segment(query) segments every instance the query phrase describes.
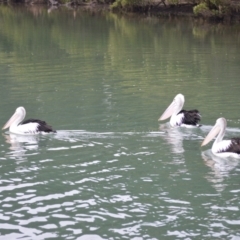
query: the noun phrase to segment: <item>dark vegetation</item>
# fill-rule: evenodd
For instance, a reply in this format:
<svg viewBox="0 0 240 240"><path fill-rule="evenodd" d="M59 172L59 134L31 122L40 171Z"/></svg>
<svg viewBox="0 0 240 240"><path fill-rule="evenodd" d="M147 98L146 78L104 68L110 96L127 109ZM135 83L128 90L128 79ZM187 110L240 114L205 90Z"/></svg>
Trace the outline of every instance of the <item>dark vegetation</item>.
<svg viewBox="0 0 240 240"><path fill-rule="evenodd" d="M152 14L157 15L173 15L190 16L221 21L230 21L235 20L240 21L240 0L0 0L0 1L9 3L18 3L43 4L48 4L51 6L55 6L66 5L74 7L83 6L100 9L104 6L105 10L107 6L107 8L112 11L123 12L135 12Z"/></svg>
<svg viewBox="0 0 240 240"><path fill-rule="evenodd" d="M225 20L240 19L240 0L141 0L115 0L111 5L111 10L120 9L126 11L139 11L150 12L158 14L178 15L190 15L196 17L200 17L209 19L220 20L220 21Z"/></svg>

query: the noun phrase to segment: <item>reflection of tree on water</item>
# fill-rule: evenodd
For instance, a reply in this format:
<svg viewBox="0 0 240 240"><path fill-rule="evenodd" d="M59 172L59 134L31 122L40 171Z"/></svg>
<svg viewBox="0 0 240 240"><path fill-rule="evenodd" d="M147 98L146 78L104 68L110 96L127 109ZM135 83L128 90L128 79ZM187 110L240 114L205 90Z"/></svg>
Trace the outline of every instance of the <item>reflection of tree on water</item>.
<svg viewBox="0 0 240 240"><path fill-rule="evenodd" d="M4 134L5 139L6 143L10 144L10 148L9 146L10 151L7 154L11 157L15 159L20 159L24 160L26 155L26 152L30 150L37 150L38 148L39 136L35 135L28 136L24 135L8 134L10 135Z"/></svg>
<svg viewBox="0 0 240 240"><path fill-rule="evenodd" d="M206 178L209 182L213 183L213 187L218 191L223 191L226 185L226 184L223 183L224 179L225 178L229 176L230 171L234 169L238 164L239 163L239 159L231 158L221 158L213 154L212 154L211 150L203 151L201 155L206 165L211 168L212 171L207 175L206 174Z"/></svg>

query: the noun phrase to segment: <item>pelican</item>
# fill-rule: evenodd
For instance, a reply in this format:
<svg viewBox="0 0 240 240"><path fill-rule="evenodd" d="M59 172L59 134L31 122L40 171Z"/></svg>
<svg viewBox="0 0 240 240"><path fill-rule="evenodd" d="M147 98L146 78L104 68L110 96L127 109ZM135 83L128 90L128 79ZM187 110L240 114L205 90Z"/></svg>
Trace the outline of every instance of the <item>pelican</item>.
<svg viewBox="0 0 240 240"><path fill-rule="evenodd" d="M217 135L218 135L215 140L212 146L212 153L220 157L232 157L239 158L240 156L240 138L233 138L229 140L223 140L223 138L225 134L227 123L225 118L221 118L217 119L215 124L202 143L201 146L203 146L207 144Z"/></svg>
<svg viewBox="0 0 240 240"><path fill-rule="evenodd" d="M190 127L194 126L199 127L202 126L197 123L201 120L201 116L198 110L193 110L185 111L187 110L182 110L185 100L184 96L181 94L177 94L170 105L168 107L161 116L158 120L164 120L170 117L170 125L173 127L179 126L186 127Z"/></svg>
<svg viewBox="0 0 240 240"><path fill-rule="evenodd" d="M12 133L23 135L35 135L41 133L45 133L56 132L56 131L52 129L52 127L48 125L45 121L34 119L30 119L26 120L21 123L21 121L25 118L26 112L25 108L23 107L18 107L15 112L12 116L3 127L2 129L10 128L9 129L9 131Z"/></svg>

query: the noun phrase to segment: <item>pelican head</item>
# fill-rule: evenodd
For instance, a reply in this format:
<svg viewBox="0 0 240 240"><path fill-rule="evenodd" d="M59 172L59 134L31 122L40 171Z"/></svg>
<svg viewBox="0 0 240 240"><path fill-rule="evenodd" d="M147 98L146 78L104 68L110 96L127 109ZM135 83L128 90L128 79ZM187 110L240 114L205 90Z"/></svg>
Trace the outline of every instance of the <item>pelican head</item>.
<svg viewBox="0 0 240 240"><path fill-rule="evenodd" d="M170 105L168 107L161 116L158 120L161 121L159 120L164 120L172 116L173 115L177 115L181 110L184 104L185 100L184 96L181 94L177 94Z"/></svg>
<svg viewBox="0 0 240 240"><path fill-rule="evenodd" d="M226 119L224 118L218 118L216 121L215 125L214 126L205 138L201 145L202 146L206 145L207 144L218 134L219 134L216 140L217 142L218 140L218 142L222 140L224 135L227 124Z"/></svg>
<svg viewBox="0 0 240 240"><path fill-rule="evenodd" d="M3 127L2 129L5 129L12 126L12 125L16 125L16 126L25 118L26 112L24 107L18 107L15 112L12 116Z"/></svg>

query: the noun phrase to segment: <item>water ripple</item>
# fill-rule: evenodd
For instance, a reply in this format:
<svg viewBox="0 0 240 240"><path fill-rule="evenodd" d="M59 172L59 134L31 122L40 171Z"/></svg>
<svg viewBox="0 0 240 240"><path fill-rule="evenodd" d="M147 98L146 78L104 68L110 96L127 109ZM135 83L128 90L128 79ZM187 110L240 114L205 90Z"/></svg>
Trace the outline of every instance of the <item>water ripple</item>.
<svg viewBox="0 0 240 240"><path fill-rule="evenodd" d="M226 181L233 171L238 171L238 162L221 162L210 155L208 150L204 155L199 154L198 159L187 160L184 149L185 142L197 143L203 139L205 132L198 129L194 134L187 131L175 131L167 130L167 132L145 132L101 133L78 131L60 131L59 135L47 136L39 136L37 149L26 149L28 141L22 143L24 161L2 161L3 175L0 181L0 193L5 194L0 197L2 205L0 212L0 220L5 221L10 221L10 225L1 225L2 237L8 238L13 237L34 239L55 238L61 237L68 239L87 238L89 231L97 238L108 239L115 235L114 239L158 239L159 235L152 234L157 228L165 238L191 238L203 236L200 232L209 230L204 236L217 235L222 238L227 233L240 224L235 215L231 218L227 217L229 213L239 214L238 195L239 190L236 186L230 188ZM200 225L195 231L191 227L179 231L182 222L200 222L208 218L208 226ZM225 199L224 204L214 204L221 196L220 192L227 188L231 198ZM203 188L198 184L203 182L210 190ZM101 231L105 231L105 235L98 235ZM195 207L197 201L200 211ZM223 217L215 221L219 215ZM228 206L223 205L228 201ZM218 192L212 192L214 188ZM224 230L217 232L220 228Z"/></svg>

